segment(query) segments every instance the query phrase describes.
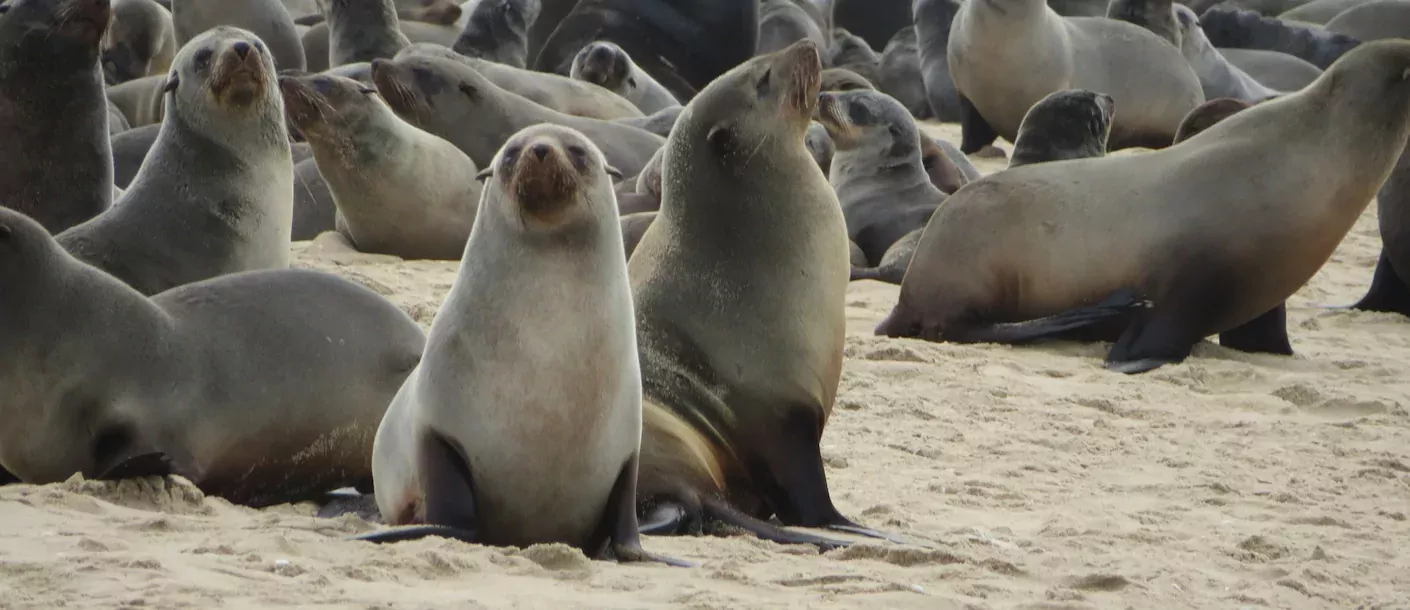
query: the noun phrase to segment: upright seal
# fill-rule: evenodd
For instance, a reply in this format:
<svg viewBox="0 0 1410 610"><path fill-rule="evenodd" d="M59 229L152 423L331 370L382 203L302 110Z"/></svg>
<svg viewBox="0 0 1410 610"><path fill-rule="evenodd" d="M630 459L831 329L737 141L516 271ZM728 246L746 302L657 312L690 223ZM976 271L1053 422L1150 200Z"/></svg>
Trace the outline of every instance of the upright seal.
<svg viewBox="0 0 1410 610"><path fill-rule="evenodd" d="M113 164L108 133L108 107L104 91L104 79L98 64L100 42L111 15L107 0L13 0L0 15L0 134L0 202L37 220L54 234L87 220L109 208L113 199Z"/></svg>
<svg viewBox="0 0 1410 610"><path fill-rule="evenodd" d="M278 70L294 69L303 70L306 64L302 43L292 18L280 0L246 0L236 1L188 0L172 0L171 10L174 22L177 43L183 46L210 29L220 26L241 28L254 34L267 45Z"/></svg>
<svg viewBox="0 0 1410 610"><path fill-rule="evenodd" d="M129 188L112 210L60 234L57 241L71 253L149 295L181 285L239 271L288 267L293 203L293 166L283 104L275 82L275 68L264 42L248 31L222 26L210 30L188 43L177 55L167 89L167 113L154 144Z"/></svg>
<svg viewBox="0 0 1410 610"><path fill-rule="evenodd" d="M378 507L391 524L424 523L433 527L388 530L358 537L365 540L390 541L435 534L467 538L484 544L524 546L548 542L566 543L597 557L607 551L621 561L662 560L641 549L636 510L642 424L642 390L631 295L612 187L601 153L582 134L560 126L538 125L512 136L494 159L459 274L432 326L423 359L393 400L372 448Z"/></svg>

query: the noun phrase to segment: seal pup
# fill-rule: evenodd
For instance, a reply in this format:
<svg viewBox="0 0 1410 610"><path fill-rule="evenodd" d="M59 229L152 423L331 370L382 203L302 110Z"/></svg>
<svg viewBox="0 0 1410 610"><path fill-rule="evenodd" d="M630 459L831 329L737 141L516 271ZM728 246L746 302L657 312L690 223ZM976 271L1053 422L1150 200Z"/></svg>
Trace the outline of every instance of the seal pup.
<svg viewBox="0 0 1410 610"><path fill-rule="evenodd" d="M670 132L683 110L683 106L678 105L666 108L644 117L634 117L614 119L615 122L641 129L665 138L669 136Z"/></svg>
<svg viewBox="0 0 1410 610"><path fill-rule="evenodd" d="M1139 26L1111 19L1065 18L1058 15L1041 0L999 0L995 2L964 2L953 22L947 50L949 67L962 98L962 151L973 154L999 137L1012 141L1026 111L1046 94L1065 89L1080 88L1107 93L1123 110L1112 123L1110 145L1113 150L1134 147L1161 148L1171 145L1175 129L1186 114L1204 101L1198 77L1176 47Z"/></svg>
<svg viewBox="0 0 1410 610"><path fill-rule="evenodd" d="M1199 14L1202 29L1210 42L1218 48L1254 49L1283 52L1305 60L1324 70L1349 50L1361 44L1360 40L1313 26L1307 26L1286 22L1229 6L1217 5Z"/></svg>
<svg viewBox="0 0 1410 610"><path fill-rule="evenodd" d="M1243 71L1265 86L1280 92L1295 91L1305 87L1321 75L1322 69L1300 58L1282 52L1252 49L1223 48L1218 50L1231 65Z"/></svg>
<svg viewBox="0 0 1410 610"><path fill-rule="evenodd" d="M565 76L521 69L487 60L464 56L440 45L417 43L398 54L398 58L414 55L452 60L469 66L500 88L528 99L538 104L565 114L605 120L614 120L626 118L642 118L645 114L630 101L602 87Z"/></svg>
<svg viewBox="0 0 1410 610"><path fill-rule="evenodd" d="M280 0L251 0L229 1L195 0L174 0L171 8L177 43L183 46L203 33L217 26L228 26L243 29L256 35L269 49L278 70L292 69L303 70L306 66L303 47L292 18Z"/></svg>
<svg viewBox="0 0 1410 610"><path fill-rule="evenodd" d="M762 0L759 4L759 36L755 55L770 54L786 47L799 40L806 39L812 40L822 48L826 48L830 43L829 37L822 27L797 0ZM808 0L800 0L806 4Z"/></svg>
<svg viewBox="0 0 1410 610"><path fill-rule="evenodd" d="M510 137L485 175L485 190L458 276L432 326L421 362L392 401L372 449L378 508L391 525L418 523L431 527L381 531L357 538L379 542L455 532L477 543L509 547L554 542L569 544L596 558L608 552L620 561L671 561L647 553L640 545L636 510L642 424L642 390L631 295L613 192L602 155L585 136L562 126L539 124ZM519 384L517 376L530 369L540 376L530 387ZM574 298L562 298L569 286Z"/></svg>
<svg viewBox="0 0 1410 610"><path fill-rule="evenodd" d="M869 83L875 83L880 81L880 73L881 56L864 39L841 28L834 30L832 45L829 51L829 66L849 70L859 75Z"/></svg>
<svg viewBox="0 0 1410 610"><path fill-rule="evenodd" d="M166 74L154 76L144 76L105 88L105 95L124 115L130 127L139 127L161 123L165 113L164 102L168 77Z"/></svg>
<svg viewBox="0 0 1410 610"><path fill-rule="evenodd" d="M76 472L95 479L177 474L189 479L207 493L250 507L305 500L332 489L369 482L371 443L379 421L396 391L419 359L425 336L404 312L368 289L327 273L300 270L250 271L183 286L148 299L120 281L71 257L36 223L16 212L0 209L0 329L7 346L0 364L0 386L6 387L6 399L0 402L0 466L28 484L60 483Z"/></svg>
<svg viewBox="0 0 1410 610"><path fill-rule="evenodd" d="M360 62L368 62L378 58L391 58L412 42L402 33L397 12L391 0L328 0L327 11L327 24L329 39L329 68Z"/></svg>
<svg viewBox="0 0 1410 610"><path fill-rule="evenodd" d="M1177 18L1180 32L1181 51L1198 76L1206 99L1233 98L1249 101L1264 99L1278 94L1229 62L1207 39L1194 12L1184 5L1177 5L1172 8Z"/></svg>
<svg viewBox="0 0 1410 610"><path fill-rule="evenodd" d="M1207 129L1222 120L1253 105L1251 102L1234 98L1216 98L1206 102L1191 112L1182 122L1177 131L1175 143L1182 142Z"/></svg>
<svg viewBox="0 0 1410 610"><path fill-rule="evenodd" d="M152 0L113 0L111 4L112 16L101 43L101 59L106 81L110 86L145 76L160 76L166 74L178 48L171 13Z"/></svg>
<svg viewBox="0 0 1410 610"><path fill-rule="evenodd" d="M1283 302L1323 266L1390 173L1410 134L1410 41L1377 41L1352 50L1310 86L1241 111L1178 145L1151 153L1030 165L990 175L958 192L932 218L903 284L898 304L876 332L955 342L1021 342L1080 330L1116 340L1105 360L1109 369L1134 374L1184 360L1203 337L1219 333L1222 345L1243 351L1290 354ZM1249 180L1265 172L1276 172L1278 180Z"/></svg>
<svg viewBox="0 0 1410 610"><path fill-rule="evenodd" d="M680 105L679 101L664 87L639 68L620 47L610 42L592 42L584 47L574 59L570 73L571 78L600 86L628 100L645 114L651 114L667 108Z"/></svg>
<svg viewBox="0 0 1410 610"><path fill-rule="evenodd" d="M537 19L542 7L540 0L476 0L460 35L452 47L457 53L518 68L526 68L528 63L527 39L529 27Z"/></svg>
<svg viewBox="0 0 1410 610"><path fill-rule="evenodd" d="M57 240L67 251L149 295L178 286L237 271L288 267L293 202L293 166L283 104L275 80L275 68L267 47L252 32L220 25L193 39L177 54L168 85L167 112L155 142L129 188L112 210L58 235Z"/></svg>
<svg viewBox="0 0 1410 610"><path fill-rule="evenodd" d="M1106 13L1106 18L1127 22L1150 31L1180 49L1182 42L1181 29L1173 11L1174 0L1111 0Z"/></svg>
<svg viewBox="0 0 1410 610"><path fill-rule="evenodd" d="M650 74L679 100L686 101L715 78L753 56L756 50L758 33L758 0L673 0L669 2L633 0L553 0L545 3L545 11L531 30L529 50L535 70L567 75L572 60L583 46L595 40L614 42L626 51L644 71ZM563 14L561 21L546 16ZM565 4L571 10L560 14Z"/></svg>
<svg viewBox="0 0 1410 610"><path fill-rule="evenodd" d="M104 94L104 79L98 63L99 45L111 14L107 0L12 0L0 17L0 139L0 192L4 206L23 212L55 233L85 221L109 208L113 199L113 169L108 132L108 106Z"/></svg>
<svg viewBox="0 0 1410 610"><path fill-rule="evenodd" d="M931 112L922 75L917 35L915 26L908 26L898 31L882 52L878 74L880 80L876 83L879 90L901 102L917 120L930 118Z"/></svg>
<svg viewBox="0 0 1410 610"><path fill-rule="evenodd" d="M560 113L500 88L464 62L410 54L391 61L378 59L373 62L373 78L379 93L401 117L417 127L448 140L462 150L480 167L488 166L502 143L519 130L540 123L550 123L571 127L585 134L603 152L611 166L620 170L619 176L636 175L665 141L658 136L623 124Z"/></svg>
<svg viewBox="0 0 1410 610"><path fill-rule="evenodd" d="M1109 95L1081 89L1055 92L1046 96L1031 108L1021 123L1009 164L1010 168L1034 163L1105 156L1114 112L1114 101Z"/></svg>
<svg viewBox="0 0 1410 610"><path fill-rule="evenodd" d="M481 191L476 164L451 143L412 126L396 115L371 88L350 79L326 75L286 75L278 77L288 115L310 144L320 173L326 179L338 211L338 228L360 252L394 255L406 259L459 260L475 219L475 207Z"/></svg>
<svg viewBox="0 0 1410 610"><path fill-rule="evenodd" d="M908 110L895 99L881 93L868 90L821 94L817 114L836 148L828 176L840 203L850 240L861 248L871 266L878 264L889 247L908 233L923 228L936 208L945 201L946 195L933 185L922 164L918 130Z"/></svg>
<svg viewBox="0 0 1410 610"><path fill-rule="evenodd" d="M863 531L839 512L831 500L818 444L835 399L843 361L848 260L847 230L835 193L802 143L820 93L821 58L817 45L805 39L779 52L749 60L712 82L691 100L666 145L662 206L629 261L645 395L639 496L647 508L642 533L699 532L704 520L729 523L772 541L833 546L842 544L807 533L786 530L762 521L775 514L784 525Z"/></svg>
<svg viewBox="0 0 1410 610"><path fill-rule="evenodd" d="M959 96L950 72L948 61L948 46L953 20L959 11L960 3L956 0L916 0L914 4L916 33L921 75L930 109L934 118L948 122L958 122L961 118Z"/></svg>

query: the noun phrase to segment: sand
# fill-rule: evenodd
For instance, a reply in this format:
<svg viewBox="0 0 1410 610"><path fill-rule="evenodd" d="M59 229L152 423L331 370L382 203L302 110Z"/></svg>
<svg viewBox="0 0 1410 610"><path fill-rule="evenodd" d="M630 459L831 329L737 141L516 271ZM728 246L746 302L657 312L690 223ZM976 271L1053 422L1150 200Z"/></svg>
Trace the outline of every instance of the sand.
<svg viewBox="0 0 1410 610"><path fill-rule="evenodd" d="M647 549L702 563L696 570L591 561L558 544L516 551L433 540L380 547L340 539L375 527L354 517L318 520L311 504L252 510L207 497L181 479L0 487L0 608L111 607L551 608L1410 608L1410 377L1410 320L1396 315L1320 309L1321 304L1351 304L1364 293L1380 246L1372 205L1327 266L1289 302L1289 324L1296 357L1245 355L1205 343L1188 362L1132 378L1102 370L1103 345L1063 344L1039 347L964 346L875 338L870 331L896 301L896 286L859 282L849 288L847 358L838 404L822 443L838 507L864 523L928 542L932 549L871 542L825 554L741 537L646 538ZM296 244L298 265L330 270L368 285L428 325L454 278L456 265L338 253L323 242ZM958 129L946 125L936 132L958 142ZM1000 161L978 160L985 172L1003 167Z"/></svg>

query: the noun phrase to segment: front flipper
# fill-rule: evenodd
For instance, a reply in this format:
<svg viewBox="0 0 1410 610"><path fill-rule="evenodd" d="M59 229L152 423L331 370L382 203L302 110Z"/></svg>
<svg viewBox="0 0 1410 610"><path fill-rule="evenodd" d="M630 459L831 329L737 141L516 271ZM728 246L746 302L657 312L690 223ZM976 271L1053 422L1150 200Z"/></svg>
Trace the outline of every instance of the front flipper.
<svg viewBox="0 0 1410 610"><path fill-rule="evenodd" d="M1167 307L1153 309L1138 315L1108 353L1104 365L1107 369L1127 374L1144 373L1164 365L1182 362L1189 356L1195 344L1202 338L1192 331L1188 322L1182 319L1178 308Z"/></svg>
<svg viewBox="0 0 1410 610"><path fill-rule="evenodd" d="M1284 303L1242 325L1219 334L1220 345L1246 352L1292 355L1293 353L1287 333L1286 316L1286 304Z"/></svg>
<svg viewBox="0 0 1410 610"><path fill-rule="evenodd" d="M604 508L602 520L595 538L602 541L589 544L601 556L601 547L605 544L619 562L638 562L653 561L677 567L699 567L694 563L650 553L641 548L640 531L636 511L636 487L638 476L639 456L634 454L625 463L615 483Z"/></svg>
<svg viewBox="0 0 1410 610"><path fill-rule="evenodd" d="M982 116L972 102L961 93L959 97L960 109L960 122L962 130L961 152L967 154L973 154L996 141L1000 135Z"/></svg>
<svg viewBox="0 0 1410 610"><path fill-rule="evenodd" d="M433 432L421 438L417 448L417 465L424 496L426 525L381 530L351 537L350 539L381 543L406 541L432 536L439 536L473 543L478 542L475 495L472 474L463 453L444 437Z"/></svg>
<svg viewBox="0 0 1410 610"><path fill-rule="evenodd" d="M1150 302L1143 299L1134 290L1124 289L1116 292L1098 304L1074 309L1050 316L1021 322L992 324L984 326L958 326L944 330L941 340L958 343L990 343L1013 344L1046 339L1062 338L1063 334L1094 326L1124 316L1134 315L1150 307Z"/></svg>
<svg viewBox="0 0 1410 610"><path fill-rule="evenodd" d="M1372 283L1366 295L1350 308L1365 311L1390 312L1410 316L1410 287L1396 271L1384 249L1383 249L1374 272Z"/></svg>
<svg viewBox="0 0 1410 610"><path fill-rule="evenodd" d="M782 544L807 544L817 546L821 552L850 546L852 542L826 538L807 533L794 531L778 527L768 522L757 519L743 513L721 500L707 499L701 503L705 516L712 520L745 530L761 539Z"/></svg>

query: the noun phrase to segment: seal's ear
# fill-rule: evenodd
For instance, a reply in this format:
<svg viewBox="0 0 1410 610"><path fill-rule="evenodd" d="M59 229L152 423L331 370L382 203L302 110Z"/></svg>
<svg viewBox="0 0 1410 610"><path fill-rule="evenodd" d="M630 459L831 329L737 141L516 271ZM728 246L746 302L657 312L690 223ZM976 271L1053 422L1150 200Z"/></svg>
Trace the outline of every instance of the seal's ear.
<svg viewBox="0 0 1410 610"><path fill-rule="evenodd" d="M604 168L607 174L612 177L616 180L620 180L624 178L623 174L620 170L609 164L604 164Z"/></svg>
<svg viewBox="0 0 1410 610"><path fill-rule="evenodd" d="M493 167L489 167L481 171L475 176L476 180L482 183L489 178L494 175L494 171Z"/></svg>
<svg viewBox="0 0 1410 610"><path fill-rule="evenodd" d="M368 95L377 93L377 89L370 87L364 86L359 86L358 92L365 95Z"/></svg>
<svg viewBox="0 0 1410 610"><path fill-rule="evenodd" d="M163 89L164 93L171 93L179 86L180 76L173 71Z"/></svg>

